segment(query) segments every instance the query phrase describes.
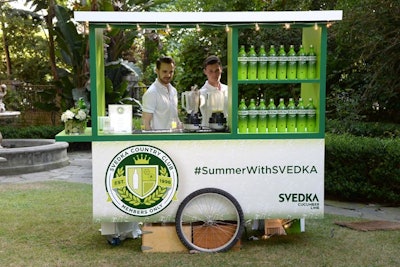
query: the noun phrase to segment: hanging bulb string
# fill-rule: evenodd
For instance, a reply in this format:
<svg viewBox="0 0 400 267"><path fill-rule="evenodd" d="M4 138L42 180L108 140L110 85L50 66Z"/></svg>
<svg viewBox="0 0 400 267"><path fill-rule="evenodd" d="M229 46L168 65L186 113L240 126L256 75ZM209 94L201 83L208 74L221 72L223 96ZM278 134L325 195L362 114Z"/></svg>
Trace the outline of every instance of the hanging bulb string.
<svg viewBox="0 0 400 267"><path fill-rule="evenodd" d="M208 23L202 24L194 24L190 27L186 25L174 24L171 28L170 24L142 24L136 23L136 30L139 32L143 30L143 28L150 28L157 29L164 28L165 32L170 33L172 30L172 28L193 28L198 32L202 31L203 28L219 28L224 27L225 31L229 32L231 28L242 27L248 27L252 25L248 23L238 24L223 24L225 25L217 24L212 24ZM284 29L288 30L292 28L292 25L296 25L296 22L292 22L274 23L275 24L267 23L261 23L255 22L253 25L255 31L260 31L263 25L267 27L277 25L282 25ZM316 21L312 23L301 23L298 25L308 25L312 26L315 30L319 30L320 26ZM105 26L106 30L108 31L112 30L112 26L107 23ZM325 23L327 28L332 27L333 23L329 21ZM84 23L84 28L88 27L88 23Z"/></svg>

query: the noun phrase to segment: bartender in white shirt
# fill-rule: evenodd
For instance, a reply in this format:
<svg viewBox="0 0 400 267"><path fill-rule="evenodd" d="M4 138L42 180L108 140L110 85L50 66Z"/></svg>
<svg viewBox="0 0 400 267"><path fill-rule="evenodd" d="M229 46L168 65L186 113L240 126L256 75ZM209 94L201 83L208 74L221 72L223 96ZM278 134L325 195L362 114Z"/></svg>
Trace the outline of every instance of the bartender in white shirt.
<svg viewBox="0 0 400 267"><path fill-rule="evenodd" d="M156 69L157 79L147 90L144 94L142 100L142 118L145 130L166 129L175 129L179 123L177 108L178 100L177 91L171 84L174 75L175 65L173 58L167 56L163 56L158 59L156 63Z"/></svg>
<svg viewBox="0 0 400 267"><path fill-rule="evenodd" d="M220 82L222 71L222 65L220 60L217 56L213 55L206 58L203 64L203 73L207 76L207 80L200 90L200 111L202 115L202 126L209 127L209 118L211 117L213 110L212 104L217 105L223 108L222 112L224 113L225 118L227 118L228 112L227 108L228 98L228 86ZM218 97L214 98L214 101L223 101L219 103L212 103L208 100L212 94L216 94Z"/></svg>

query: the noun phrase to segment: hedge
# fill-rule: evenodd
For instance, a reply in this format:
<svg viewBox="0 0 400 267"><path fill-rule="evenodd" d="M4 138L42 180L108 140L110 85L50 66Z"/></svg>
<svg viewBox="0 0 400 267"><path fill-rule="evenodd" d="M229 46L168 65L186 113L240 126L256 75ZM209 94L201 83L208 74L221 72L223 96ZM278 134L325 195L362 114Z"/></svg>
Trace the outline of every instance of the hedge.
<svg viewBox="0 0 400 267"><path fill-rule="evenodd" d="M0 131L5 139L25 139L23 138L31 139L54 139L56 134L57 134L65 128L62 126L40 126L18 127L11 125L0 125Z"/></svg>
<svg viewBox="0 0 400 267"><path fill-rule="evenodd" d="M359 137L346 134L340 135L330 134L326 134L325 143L325 190L327 198L334 198L351 201L374 202L390 204L400 204L400 139Z"/></svg>
<svg viewBox="0 0 400 267"><path fill-rule="evenodd" d="M400 124L391 123L369 122L365 122L346 120L326 120L326 133L343 134L347 133L356 136L376 137L387 138L400 138Z"/></svg>

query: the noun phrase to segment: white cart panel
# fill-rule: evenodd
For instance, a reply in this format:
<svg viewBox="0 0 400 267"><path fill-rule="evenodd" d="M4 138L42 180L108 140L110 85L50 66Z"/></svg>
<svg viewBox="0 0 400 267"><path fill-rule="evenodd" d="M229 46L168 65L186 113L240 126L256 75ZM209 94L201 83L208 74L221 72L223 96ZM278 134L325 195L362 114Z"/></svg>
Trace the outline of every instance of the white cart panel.
<svg viewBox="0 0 400 267"><path fill-rule="evenodd" d="M214 187L222 189L233 195L241 205L246 219L322 217L324 212L324 139L304 139L266 140L201 140L179 141L132 141L92 142L93 164L93 213L95 222L127 222L131 221L152 222L171 222L175 220L175 215L180 202L189 194L201 188ZM156 159L163 164L154 163ZM143 207L137 210L135 205ZM157 181L152 178L158 177Z"/></svg>

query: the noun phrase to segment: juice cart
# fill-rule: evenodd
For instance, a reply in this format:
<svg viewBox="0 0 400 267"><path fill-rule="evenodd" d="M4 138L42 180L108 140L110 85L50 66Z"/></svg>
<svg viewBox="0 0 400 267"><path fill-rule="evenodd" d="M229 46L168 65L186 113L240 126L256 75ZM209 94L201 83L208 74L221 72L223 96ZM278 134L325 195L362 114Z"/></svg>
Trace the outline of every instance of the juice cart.
<svg viewBox="0 0 400 267"><path fill-rule="evenodd" d="M66 135L63 131L55 137L58 141L79 142L91 142L93 165L93 221L101 223L101 234L106 235L118 235L120 230L117 225L132 222L174 224L179 238L187 248L208 252L225 251L235 245L243 233L245 222L252 220L279 220L281 226L299 222L298 227L304 230L304 218L322 218L324 213L324 162L325 98L327 35L327 24L342 18L342 11L317 11L291 12L80 12L75 12L75 20L89 23L90 52L91 106L92 126L82 135ZM220 27L227 36L228 48L228 84L229 106L226 131L178 130L174 127L160 131L144 131L132 128L130 105L115 105L113 114L107 114L114 125L122 130L113 133L102 131L98 118L106 116L104 68L104 46L103 31L108 27L117 27L126 29L149 28L193 28L200 27ZM312 44L315 49L317 66L315 78L275 79L239 79L239 35L241 30L256 27L283 27L287 22L301 29L302 46L307 47ZM266 86L279 83L284 85L295 84L301 85L301 98L306 99L312 98L315 106L316 123L314 131L294 132L240 133L238 127L239 87L246 84L261 84ZM210 236L219 236L218 240L211 240Z"/></svg>

